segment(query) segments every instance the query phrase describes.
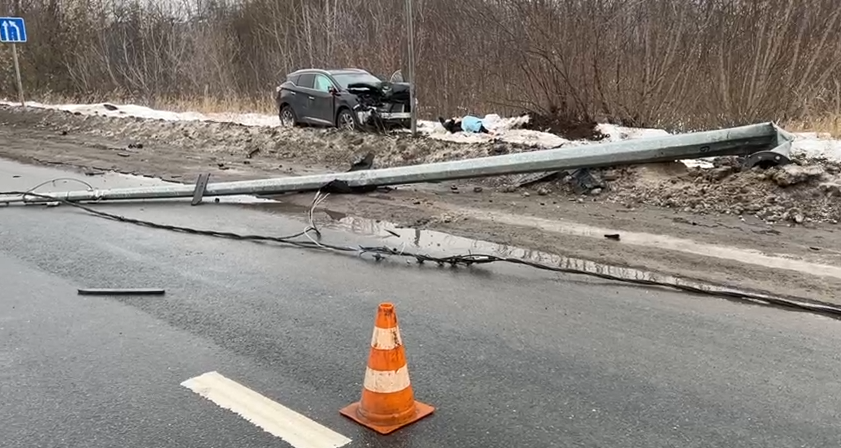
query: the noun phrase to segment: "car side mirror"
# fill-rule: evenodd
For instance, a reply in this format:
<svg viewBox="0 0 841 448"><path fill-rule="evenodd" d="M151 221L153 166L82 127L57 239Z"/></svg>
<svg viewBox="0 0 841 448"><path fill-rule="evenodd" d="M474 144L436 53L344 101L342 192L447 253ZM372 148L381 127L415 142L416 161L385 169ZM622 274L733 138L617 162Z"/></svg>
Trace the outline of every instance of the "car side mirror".
<svg viewBox="0 0 841 448"><path fill-rule="evenodd" d="M333 95L338 95L339 92L338 91L336 87L332 86L328 88L328 92Z"/></svg>

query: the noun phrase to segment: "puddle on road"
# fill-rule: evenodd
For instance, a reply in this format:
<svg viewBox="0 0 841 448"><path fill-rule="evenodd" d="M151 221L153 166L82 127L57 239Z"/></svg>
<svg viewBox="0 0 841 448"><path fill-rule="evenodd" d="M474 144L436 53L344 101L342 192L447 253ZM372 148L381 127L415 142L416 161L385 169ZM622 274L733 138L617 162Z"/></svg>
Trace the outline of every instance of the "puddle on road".
<svg viewBox="0 0 841 448"><path fill-rule="evenodd" d="M655 282L662 284L691 287L713 292L738 293L747 291L631 268L608 265L588 260L561 256L545 252L461 237L437 231L400 227L393 223L356 217L319 207L315 215L326 214L332 221L317 223L323 228L328 228L381 239L390 248L434 256L446 256L458 254L491 255L528 261L554 267L613 277L619 279ZM277 202L273 203L240 204L236 206L282 215L304 215L309 211L308 207L295 204ZM760 293L750 292L752 296L773 299L773 297ZM768 306L770 302L751 300Z"/></svg>
<svg viewBox="0 0 841 448"><path fill-rule="evenodd" d="M629 244L680 252L707 257L723 259L775 269L784 269L812 275L827 276L841 279L841 267L809 262L781 254L769 254L756 250L702 243L689 239L645 233L620 231L613 229L595 227L562 220L552 220L501 213L460 208L457 213L478 220L484 220L516 226L531 226L548 232L603 239L606 234L621 234L621 240L616 244ZM549 257L555 257L552 262L568 263L563 257L530 250L463 238L440 232L401 228L391 223L349 216L342 213L319 208L318 212L325 213L332 219L332 227L360 234L400 240L400 244L411 243L415 249L432 249L445 248L449 251L489 253L495 255L517 257L542 262ZM308 207L280 202L253 205L265 211L287 214L306 214ZM575 267L583 264L585 260L576 260Z"/></svg>

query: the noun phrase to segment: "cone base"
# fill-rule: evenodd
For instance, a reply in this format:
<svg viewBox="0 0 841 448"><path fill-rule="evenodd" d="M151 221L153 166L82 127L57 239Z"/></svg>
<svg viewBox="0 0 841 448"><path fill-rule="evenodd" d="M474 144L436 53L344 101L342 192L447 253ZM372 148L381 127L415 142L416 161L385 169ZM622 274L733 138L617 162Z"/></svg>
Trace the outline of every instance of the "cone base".
<svg viewBox="0 0 841 448"><path fill-rule="evenodd" d="M393 425L379 425L360 418L358 411L360 403L356 402L340 410L340 414L353 420L360 424L381 434L389 434L401 428L409 425L421 419L430 415L434 412L434 407L428 405L415 400L415 414L404 422Z"/></svg>

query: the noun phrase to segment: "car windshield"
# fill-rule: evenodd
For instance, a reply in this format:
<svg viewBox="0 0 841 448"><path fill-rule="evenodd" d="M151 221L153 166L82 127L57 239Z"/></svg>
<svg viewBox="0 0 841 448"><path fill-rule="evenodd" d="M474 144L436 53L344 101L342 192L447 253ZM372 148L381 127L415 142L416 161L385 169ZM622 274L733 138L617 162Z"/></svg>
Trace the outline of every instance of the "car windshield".
<svg viewBox="0 0 841 448"><path fill-rule="evenodd" d="M359 83L378 83L382 81L374 76L368 73L345 73L341 74L333 74L334 79L338 82L343 89L347 89L350 84Z"/></svg>

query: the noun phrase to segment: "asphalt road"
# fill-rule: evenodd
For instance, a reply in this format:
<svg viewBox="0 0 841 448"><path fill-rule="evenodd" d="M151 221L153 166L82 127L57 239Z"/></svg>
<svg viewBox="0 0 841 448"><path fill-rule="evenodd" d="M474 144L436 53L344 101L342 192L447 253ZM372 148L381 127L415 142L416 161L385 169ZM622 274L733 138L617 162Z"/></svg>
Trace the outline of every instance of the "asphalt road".
<svg viewBox="0 0 841 448"><path fill-rule="evenodd" d="M838 380L841 322L814 315L504 266L453 270L388 261L376 263L349 256L164 231L93 217L70 207L0 207L0 441L3 447L289 447L288 443L180 385L185 380L213 370L352 440L351 447L836 447L841 445L841 385ZM416 398L437 407L434 415L387 437L376 435L339 415L338 410L359 398L376 306L386 300L396 304ZM280 235L301 231L304 221L223 203L191 207L184 202L102 205L97 208L138 218L204 228ZM138 184L113 177L91 177L0 161L0 190L26 189L46 179L68 175L104 185ZM165 297L88 297L75 294L80 287L166 287ZM365 242L369 237L326 229L323 238L340 243Z"/></svg>

